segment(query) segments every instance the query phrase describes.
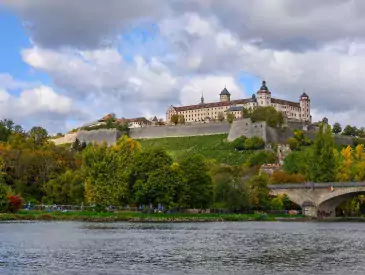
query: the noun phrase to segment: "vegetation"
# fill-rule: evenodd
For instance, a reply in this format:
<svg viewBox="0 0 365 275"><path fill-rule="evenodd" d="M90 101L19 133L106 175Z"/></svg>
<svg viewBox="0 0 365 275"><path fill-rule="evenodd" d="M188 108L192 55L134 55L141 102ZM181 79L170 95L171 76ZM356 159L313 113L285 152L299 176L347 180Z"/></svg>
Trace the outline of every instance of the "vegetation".
<svg viewBox="0 0 365 275"><path fill-rule="evenodd" d="M199 154L208 159L215 159L217 162L232 165L239 165L245 162L246 160L253 152L249 150L239 152L235 150L234 143L230 143L226 141L228 134L218 134L216 135L199 136L181 137L162 138L137 140L141 144L143 148L162 148L168 152L172 157L174 161L179 161L188 155Z"/></svg>
<svg viewBox="0 0 365 275"><path fill-rule="evenodd" d="M103 129L116 129L123 133L124 134L128 135L129 133L129 124L126 122L122 123L117 121L115 118L116 117L111 117L104 123L100 123L102 124L98 125L83 127L82 130L89 131Z"/></svg>
<svg viewBox="0 0 365 275"><path fill-rule="evenodd" d="M273 127L282 126L284 119L283 112L277 111L274 107L270 106L268 107L258 107L252 110L253 109L244 109L242 114L244 118L251 118L252 122L263 121L265 121L269 126Z"/></svg>
<svg viewBox="0 0 365 275"><path fill-rule="evenodd" d="M231 143L225 142L226 135L171 139L158 139L159 145L140 143L125 135L112 146L104 144L83 144L77 140L69 147L56 146L48 140L46 130L40 127L34 127L28 132L17 132L10 127L10 134L6 133L0 146L0 211L15 212L21 207L21 197L14 195L19 193L26 203L65 204L89 204L99 211L104 211L111 205L121 206L130 205L150 209L149 204L154 208L161 206L165 209L186 208L207 209L217 204L233 211L239 211L250 209L271 209L271 198L267 190L268 178L255 175L260 164L275 157L264 151L251 151L239 152L234 149ZM225 154L226 158L236 157L237 165L226 170L222 164L214 159ZM178 158L171 156L170 148L183 152ZM262 141L256 138L246 140L252 140L252 144L262 147ZM227 171L235 171L231 177L225 177ZM231 178L232 182L220 182L225 178ZM199 151L192 148L183 150L181 149L193 145ZM275 209L279 203L275 201ZM223 195L227 191L229 195Z"/></svg>

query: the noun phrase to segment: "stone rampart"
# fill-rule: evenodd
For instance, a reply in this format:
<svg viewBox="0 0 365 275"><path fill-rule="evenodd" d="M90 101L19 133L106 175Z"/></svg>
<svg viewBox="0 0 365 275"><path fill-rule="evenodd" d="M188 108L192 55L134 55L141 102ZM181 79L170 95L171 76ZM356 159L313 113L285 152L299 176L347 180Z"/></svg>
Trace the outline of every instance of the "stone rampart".
<svg viewBox="0 0 365 275"><path fill-rule="evenodd" d="M77 132L77 138L80 142L93 143L100 143L107 142L108 145L112 145L116 143L117 140L122 136L121 132L115 129L98 129L100 130L86 131L81 131Z"/></svg>
<svg viewBox="0 0 365 275"><path fill-rule="evenodd" d="M65 144L69 143L73 143L76 139L77 134L75 131L74 133L66 134L65 136L58 138L50 140L55 143L55 145Z"/></svg>
<svg viewBox="0 0 365 275"><path fill-rule="evenodd" d="M230 131L230 125L226 122L218 122L216 123L210 123L194 124L186 125L164 126L146 127L138 128L134 128L130 129L130 137L134 139L148 139L159 138L172 137L195 136L205 135L222 134L228 134Z"/></svg>
<svg viewBox="0 0 365 275"><path fill-rule="evenodd" d="M266 122L260 122L252 123L251 119L244 119L240 120L237 120L233 122L229 132L228 139L228 141L232 141L242 136L243 135L249 138L252 138L253 136L257 136L262 138L265 142L267 141L266 134L267 127Z"/></svg>

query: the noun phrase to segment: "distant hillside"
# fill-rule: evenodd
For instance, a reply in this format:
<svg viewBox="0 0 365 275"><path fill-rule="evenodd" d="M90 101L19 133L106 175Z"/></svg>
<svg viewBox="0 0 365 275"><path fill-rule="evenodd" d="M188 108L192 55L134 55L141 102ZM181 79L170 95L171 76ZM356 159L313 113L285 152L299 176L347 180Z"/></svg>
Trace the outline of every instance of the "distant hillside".
<svg viewBox="0 0 365 275"><path fill-rule="evenodd" d="M144 148L153 147L158 147L163 148L171 154L176 161L190 153L198 153L210 159L215 159L221 163L236 165L244 163L248 157L252 154L252 151L238 151L234 150L232 144L226 141L228 134L219 134L215 135L196 136L186 137L172 137L168 138L146 139L137 139Z"/></svg>

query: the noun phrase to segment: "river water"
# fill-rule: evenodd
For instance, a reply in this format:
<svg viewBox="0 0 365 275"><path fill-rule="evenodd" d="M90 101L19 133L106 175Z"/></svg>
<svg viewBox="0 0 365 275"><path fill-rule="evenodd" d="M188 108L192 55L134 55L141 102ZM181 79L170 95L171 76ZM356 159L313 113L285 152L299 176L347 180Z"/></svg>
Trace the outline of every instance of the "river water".
<svg viewBox="0 0 365 275"><path fill-rule="evenodd" d="M140 224L120 223L110 224L71 222L20 222L16 223L0 223L0 274L113 274L144 275L157 274L161 275L192 274L207 275L248 274L365 274L365 224L359 223L271 222L213 223L149 224Z"/></svg>

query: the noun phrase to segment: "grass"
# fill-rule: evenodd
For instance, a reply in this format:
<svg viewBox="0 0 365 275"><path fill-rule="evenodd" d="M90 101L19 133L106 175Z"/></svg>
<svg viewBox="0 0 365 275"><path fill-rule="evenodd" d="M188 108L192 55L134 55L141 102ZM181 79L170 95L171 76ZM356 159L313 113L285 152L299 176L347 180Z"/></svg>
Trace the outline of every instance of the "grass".
<svg viewBox="0 0 365 275"><path fill-rule="evenodd" d="M167 214L147 214L132 212L113 213L107 212L103 213L99 212L56 212L28 211L21 211L16 214L7 214L9 213L0 214L0 221L25 220L37 220L68 221L78 221L101 222L114 222L118 221L139 222L205 222L228 221L275 221L276 217L283 218L290 218L289 215L277 215L255 214L187 214L183 213ZM296 216L291 218L302 218L302 216Z"/></svg>
<svg viewBox="0 0 365 275"><path fill-rule="evenodd" d="M227 134L218 134L214 135L199 136L183 137L175 137L151 139L142 139L138 140L144 148L159 147L165 149L171 154L175 161L178 161L190 153L200 154L209 159L215 159L219 162L231 165L239 165L245 162L248 157L252 154L252 151L236 151L233 147L227 140Z"/></svg>

